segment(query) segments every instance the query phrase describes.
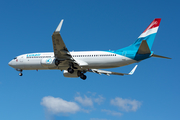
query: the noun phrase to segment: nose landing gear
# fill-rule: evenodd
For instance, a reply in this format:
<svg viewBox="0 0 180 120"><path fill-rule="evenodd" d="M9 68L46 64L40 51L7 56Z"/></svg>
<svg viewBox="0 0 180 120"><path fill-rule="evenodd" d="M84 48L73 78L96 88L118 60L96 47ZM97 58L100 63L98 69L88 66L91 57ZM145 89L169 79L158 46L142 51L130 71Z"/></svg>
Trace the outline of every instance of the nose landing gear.
<svg viewBox="0 0 180 120"><path fill-rule="evenodd" d="M22 73L22 71L24 70L20 69L15 69L20 72L19 75L20 76L24 75Z"/></svg>
<svg viewBox="0 0 180 120"><path fill-rule="evenodd" d="M20 73L19 72L19 76L22 76L24 74Z"/></svg>

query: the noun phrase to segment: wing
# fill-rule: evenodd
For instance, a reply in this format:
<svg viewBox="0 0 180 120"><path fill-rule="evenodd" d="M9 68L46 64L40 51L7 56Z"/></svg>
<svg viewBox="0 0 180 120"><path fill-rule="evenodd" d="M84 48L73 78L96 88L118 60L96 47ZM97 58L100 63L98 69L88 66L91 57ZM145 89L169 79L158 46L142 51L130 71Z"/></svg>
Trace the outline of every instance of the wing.
<svg viewBox="0 0 180 120"><path fill-rule="evenodd" d="M72 57L69 52L64 43L64 41L63 41L61 36L60 33L59 34L63 21L62 19L58 26L54 33L53 32L52 39L54 52L55 58L57 58L59 60L72 60Z"/></svg>
<svg viewBox="0 0 180 120"><path fill-rule="evenodd" d="M63 40L60 34L60 32L63 22L63 21L62 19L58 26L54 32L52 36L52 40L53 44L54 54L55 58L61 61L61 65L69 65L75 69L77 69L77 67L83 66L88 64L84 62L79 60L80 61L75 61L66 47L66 45L65 45Z"/></svg>
<svg viewBox="0 0 180 120"><path fill-rule="evenodd" d="M93 72L101 75L102 74L104 74L110 76L110 74L115 75L122 75L120 76L127 75L132 75L135 71L138 65L136 65L131 71L130 73L119 73L115 72L107 71L96 69L90 69L89 72Z"/></svg>

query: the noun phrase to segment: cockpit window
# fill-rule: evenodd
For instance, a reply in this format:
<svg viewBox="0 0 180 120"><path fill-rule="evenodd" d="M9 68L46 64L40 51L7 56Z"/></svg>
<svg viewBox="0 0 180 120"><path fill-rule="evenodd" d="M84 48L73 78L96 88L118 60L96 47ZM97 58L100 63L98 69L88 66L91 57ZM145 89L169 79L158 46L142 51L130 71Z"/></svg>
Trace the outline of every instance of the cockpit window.
<svg viewBox="0 0 180 120"><path fill-rule="evenodd" d="M17 59L17 57L13 58L16 59Z"/></svg>

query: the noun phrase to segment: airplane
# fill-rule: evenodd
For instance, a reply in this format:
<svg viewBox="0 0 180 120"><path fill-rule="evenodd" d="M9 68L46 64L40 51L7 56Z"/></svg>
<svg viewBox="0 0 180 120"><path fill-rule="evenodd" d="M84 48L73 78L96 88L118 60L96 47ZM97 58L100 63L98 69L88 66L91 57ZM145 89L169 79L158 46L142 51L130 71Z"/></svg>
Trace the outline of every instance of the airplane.
<svg viewBox="0 0 180 120"><path fill-rule="evenodd" d="M52 39L53 47L54 52L34 53L30 53L21 55L16 57L7 64L19 71L19 76L23 76L22 71L25 70L52 70L54 69L63 71L63 73L64 77L68 77L73 78L79 77L83 80L84 80L88 77L84 74L87 72L91 72L99 74L104 74L109 76L112 75L132 75L136 69L137 65L128 73L121 73L102 70L99 69L103 69L114 68L124 66L135 63L137 63L148 58L153 57L171 59L171 58L158 55L154 54L155 53L151 50L156 34L158 30L161 19L162 18L157 18L152 21L152 22L145 30L137 39L133 44L124 48L116 50L98 51L88 51L74 52L76 51L69 52L61 36L60 32L63 22L63 18L56 29L52 35Z"/></svg>

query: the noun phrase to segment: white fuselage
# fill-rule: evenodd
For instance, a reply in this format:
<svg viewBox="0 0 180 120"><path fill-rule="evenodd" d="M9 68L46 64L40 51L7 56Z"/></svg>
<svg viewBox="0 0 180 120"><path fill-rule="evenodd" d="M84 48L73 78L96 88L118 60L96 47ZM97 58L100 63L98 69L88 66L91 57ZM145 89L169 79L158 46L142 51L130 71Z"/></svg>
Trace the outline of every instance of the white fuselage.
<svg viewBox="0 0 180 120"><path fill-rule="evenodd" d="M103 51L84 51L82 52L70 52L70 53L72 57L77 63L77 64L82 67L79 69L98 69L113 68L122 66L130 64L137 62L137 61L134 60L124 56L109 52ZM56 66L52 64L44 64L44 60L46 62L50 62L52 63L55 58L54 56L54 52L48 52L46 53L36 53L24 54L17 57L9 62L9 65L16 69L27 70L37 70L54 69L67 70L68 66L69 68L68 64L64 64L63 61L57 66ZM47 61L48 60L50 61Z"/></svg>

